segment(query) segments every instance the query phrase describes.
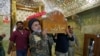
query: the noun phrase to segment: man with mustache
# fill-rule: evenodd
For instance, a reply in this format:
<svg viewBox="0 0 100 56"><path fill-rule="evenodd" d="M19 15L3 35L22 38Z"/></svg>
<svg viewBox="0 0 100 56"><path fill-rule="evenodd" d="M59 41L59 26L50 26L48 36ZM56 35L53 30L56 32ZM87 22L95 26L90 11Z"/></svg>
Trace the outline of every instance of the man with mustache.
<svg viewBox="0 0 100 56"><path fill-rule="evenodd" d="M8 50L8 54L10 54L11 51L14 46L15 43L16 45L16 53L17 55L15 56L27 56L28 46L28 42L29 32L23 29L23 22L22 21L18 21L16 24L16 28L17 27L15 31L13 32L12 33L10 38L10 42Z"/></svg>

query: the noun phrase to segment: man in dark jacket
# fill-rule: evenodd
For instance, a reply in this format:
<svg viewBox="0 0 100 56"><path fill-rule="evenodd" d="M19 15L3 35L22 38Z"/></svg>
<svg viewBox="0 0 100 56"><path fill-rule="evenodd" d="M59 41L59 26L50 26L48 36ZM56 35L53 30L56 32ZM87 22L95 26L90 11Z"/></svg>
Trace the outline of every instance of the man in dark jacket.
<svg viewBox="0 0 100 56"><path fill-rule="evenodd" d="M69 44L69 40L74 41L73 35L69 32L69 28L66 32L66 34L62 33L60 33L56 34L54 41L56 42L56 49L55 47L56 52L56 56L68 56L68 50Z"/></svg>

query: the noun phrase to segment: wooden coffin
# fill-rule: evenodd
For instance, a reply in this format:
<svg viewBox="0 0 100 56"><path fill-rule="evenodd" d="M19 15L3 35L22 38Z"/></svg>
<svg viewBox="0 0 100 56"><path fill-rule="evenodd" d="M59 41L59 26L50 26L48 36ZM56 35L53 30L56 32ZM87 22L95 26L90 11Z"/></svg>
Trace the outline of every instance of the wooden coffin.
<svg viewBox="0 0 100 56"><path fill-rule="evenodd" d="M67 28L67 22L64 17L64 16L61 12L57 11L53 11L55 12L51 12L51 15L49 12L49 16L45 19L42 21L43 29L44 31L46 29L48 33L65 33L65 31Z"/></svg>

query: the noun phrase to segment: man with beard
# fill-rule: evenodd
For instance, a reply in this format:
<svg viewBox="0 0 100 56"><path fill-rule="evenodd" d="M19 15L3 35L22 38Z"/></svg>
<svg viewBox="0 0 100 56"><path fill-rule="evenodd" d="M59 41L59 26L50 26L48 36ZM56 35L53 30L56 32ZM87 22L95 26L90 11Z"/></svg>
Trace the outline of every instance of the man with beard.
<svg viewBox="0 0 100 56"><path fill-rule="evenodd" d="M8 50L8 54L10 54L11 51L14 46L14 42L16 45L16 53L17 55L15 56L27 56L28 46L28 42L29 32L23 29L23 22L22 21L18 21L16 24L16 28L17 26L16 31L12 32L10 39L10 42Z"/></svg>
<svg viewBox="0 0 100 56"><path fill-rule="evenodd" d="M42 30L41 27L42 27L40 21L38 19L34 18L33 19L29 21L28 25L30 30L31 30L31 33L29 37L29 44L30 48L31 56L50 56L50 51L49 47L52 46L53 42L53 38L47 35L47 31L46 30Z"/></svg>

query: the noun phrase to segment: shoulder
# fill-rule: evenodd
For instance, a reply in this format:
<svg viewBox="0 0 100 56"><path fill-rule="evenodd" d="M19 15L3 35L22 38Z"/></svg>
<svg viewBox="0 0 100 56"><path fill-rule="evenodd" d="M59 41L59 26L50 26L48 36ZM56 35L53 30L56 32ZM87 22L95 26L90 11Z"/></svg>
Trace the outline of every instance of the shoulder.
<svg viewBox="0 0 100 56"><path fill-rule="evenodd" d="M57 35L58 37L61 36L68 36L66 34L62 33L58 33Z"/></svg>
<svg viewBox="0 0 100 56"><path fill-rule="evenodd" d="M12 34L14 34L18 33L18 31L13 31Z"/></svg>
<svg viewBox="0 0 100 56"><path fill-rule="evenodd" d="M24 31L24 32L29 34L30 32L31 31L25 30Z"/></svg>

